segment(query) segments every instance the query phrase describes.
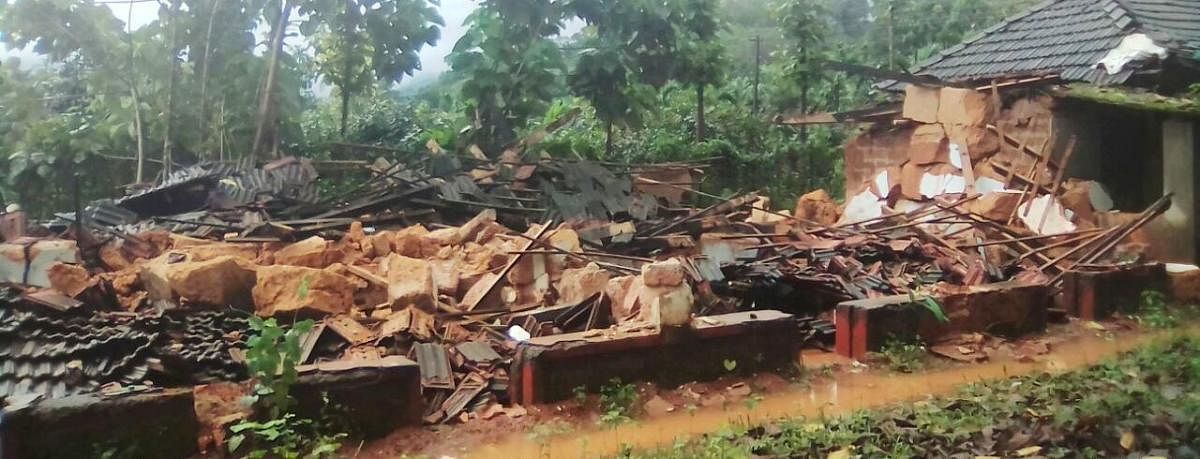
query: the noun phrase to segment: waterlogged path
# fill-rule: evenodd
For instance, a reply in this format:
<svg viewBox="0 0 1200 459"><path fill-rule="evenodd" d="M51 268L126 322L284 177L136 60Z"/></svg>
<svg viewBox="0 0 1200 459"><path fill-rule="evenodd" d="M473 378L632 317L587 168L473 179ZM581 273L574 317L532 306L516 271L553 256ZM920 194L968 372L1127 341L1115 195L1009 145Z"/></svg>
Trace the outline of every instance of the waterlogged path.
<svg viewBox="0 0 1200 459"><path fill-rule="evenodd" d="M644 449L668 446L679 440L717 431L731 424L758 425L782 418L799 417L816 418L847 414L856 410L921 399L926 397L947 394L964 385L981 381L1046 372L1062 372L1090 366L1173 333L1200 334L1200 327L1194 326L1186 329L1161 332L1125 333L1114 339L1097 336L1083 336L1056 345L1050 353L1039 357L1037 362L996 361L909 374L897 374L880 371L857 373L841 372L834 378L825 378L804 389L788 390L767 394L751 408L740 402L721 407L701 408L638 421L613 428L599 426L535 441L522 432L515 432L505 441L480 447L463 456L473 458L579 458L615 455L625 446Z"/></svg>

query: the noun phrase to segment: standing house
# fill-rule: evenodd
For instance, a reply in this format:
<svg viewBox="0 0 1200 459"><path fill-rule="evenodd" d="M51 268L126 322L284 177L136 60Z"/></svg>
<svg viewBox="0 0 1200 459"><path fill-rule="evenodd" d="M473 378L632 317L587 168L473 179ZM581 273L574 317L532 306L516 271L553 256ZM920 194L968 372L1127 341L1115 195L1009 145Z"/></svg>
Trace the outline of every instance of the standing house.
<svg viewBox="0 0 1200 459"><path fill-rule="evenodd" d="M890 171L890 180L907 198L920 199L919 183L923 174L955 174L992 178L1020 189L1023 176L1048 187L1056 173L1057 162L1065 162L1065 176L1101 184L1111 199L1111 211L1138 212L1165 193L1174 192L1173 207L1146 229L1151 255L1161 260L1195 263L1200 242L1200 224L1197 220L1200 142L1200 94L1190 98L1185 94L1200 81L1200 0L1048 0L916 65L906 82L888 81L881 88L906 94L902 109L869 111L873 126L848 143L845 153L846 197L852 197L872 188L885 200L879 171ZM947 149L969 152L974 171L962 168L961 161L947 161ZM1120 213L1096 212L1100 225L1121 217ZM1103 193L1084 190L1082 196L1095 197ZM1094 210L1109 211L1102 202ZM1064 189L1084 182L1073 180Z"/></svg>

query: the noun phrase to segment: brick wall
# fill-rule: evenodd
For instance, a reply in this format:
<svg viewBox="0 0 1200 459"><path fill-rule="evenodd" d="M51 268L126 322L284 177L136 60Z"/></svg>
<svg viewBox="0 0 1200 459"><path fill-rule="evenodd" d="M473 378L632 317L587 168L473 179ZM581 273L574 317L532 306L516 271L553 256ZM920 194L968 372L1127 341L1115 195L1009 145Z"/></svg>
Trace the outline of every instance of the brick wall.
<svg viewBox="0 0 1200 459"><path fill-rule="evenodd" d="M886 168L901 166L908 158L909 140L918 123L909 121L901 125L877 125L853 138L846 146L844 166L846 198L850 197L862 191L865 184ZM1056 104L1053 97L1042 95L1015 99L1008 103L1000 112L999 120L992 120L1005 134L1025 143L1036 150L1046 149L1055 152L1055 158L1059 157L1065 149L1069 132L1073 131L1070 120L1055 112ZM1034 162L1033 156L1019 153L1017 149L1009 144L990 160L1002 165L1015 164L1018 172L1024 175L1028 174ZM1052 174L1044 169L1040 174L1043 181L1050 182ZM1087 164L1092 161L1084 159L1072 163ZM977 174L984 174L977 166Z"/></svg>
<svg viewBox="0 0 1200 459"><path fill-rule="evenodd" d="M850 140L846 147L844 164L845 184L845 192L844 196L848 199L864 189L864 184L871 180L881 171L889 167L898 166L907 159L908 142L916 125L900 126L878 126L862 133Z"/></svg>

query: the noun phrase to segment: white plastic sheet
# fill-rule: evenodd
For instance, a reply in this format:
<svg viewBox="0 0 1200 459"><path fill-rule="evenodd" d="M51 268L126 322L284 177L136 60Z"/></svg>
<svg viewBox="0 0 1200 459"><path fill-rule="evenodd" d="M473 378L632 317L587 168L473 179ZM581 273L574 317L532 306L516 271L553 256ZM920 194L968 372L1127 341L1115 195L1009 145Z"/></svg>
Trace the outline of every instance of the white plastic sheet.
<svg viewBox="0 0 1200 459"><path fill-rule="evenodd" d="M1076 231L1076 226L1071 221L1074 212L1064 208L1060 202L1051 195L1041 195L1023 204L1018 210L1018 216L1027 228L1040 235L1065 233ZM1045 213L1049 206L1049 214ZM1043 214L1046 218L1043 223Z"/></svg>
<svg viewBox="0 0 1200 459"><path fill-rule="evenodd" d="M936 175L925 173L922 177L919 187L921 195L927 198L931 198L945 194L954 193L961 193L965 191L965 179L959 175L948 174Z"/></svg>
<svg viewBox="0 0 1200 459"><path fill-rule="evenodd" d="M507 335L514 340L520 342L528 341L531 338L531 334L522 327L518 325L512 325L507 331Z"/></svg>
<svg viewBox="0 0 1200 459"><path fill-rule="evenodd" d="M1117 47L1111 50L1098 62L1097 66L1104 68L1107 74L1114 75L1121 72L1125 66L1132 62L1144 60L1154 56L1164 60L1168 54L1166 49L1158 45L1147 35L1140 33L1136 33L1125 36Z"/></svg>
<svg viewBox="0 0 1200 459"><path fill-rule="evenodd" d="M975 191L981 194L985 194L993 192L1006 191L1006 188L1003 182L989 177L985 177L981 176L976 179L974 186Z"/></svg>
<svg viewBox="0 0 1200 459"><path fill-rule="evenodd" d="M880 194L880 197L887 198L890 191L888 171L885 169L876 176L874 180L874 185Z"/></svg>
<svg viewBox="0 0 1200 459"><path fill-rule="evenodd" d="M963 152L959 145L955 143L951 143L949 146L949 159L951 164L958 169L961 170L963 169Z"/></svg>
<svg viewBox="0 0 1200 459"><path fill-rule="evenodd" d="M858 222L881 216L883 213L883 202L873 193L868 189L848 200L841 219L840 218L839 223L851 223Z"/></svg>

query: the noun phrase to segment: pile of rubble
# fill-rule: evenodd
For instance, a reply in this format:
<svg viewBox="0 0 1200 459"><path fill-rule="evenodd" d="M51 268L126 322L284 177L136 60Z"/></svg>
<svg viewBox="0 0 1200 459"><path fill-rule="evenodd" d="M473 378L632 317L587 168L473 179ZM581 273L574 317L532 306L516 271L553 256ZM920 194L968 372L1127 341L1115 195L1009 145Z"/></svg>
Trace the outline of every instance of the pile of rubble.
<svg viewBox="0 0 1200 459"><path fill-rule="evenodd" d="M885 209L907 211L936 196L965 193L982 195L970 207L972 213L1009 226L1017 226L1038 235L1062 234L1097 227L1096 213L1112 210L1113 202L1098 183L1073 179L1065 175L1077 146L1073 138L1057 149L1051 129L1040 124L1053 124L1036 107L1033 99L1019 99L1003 110L999 93L952 87L932 87L910 84L907 88L899 118L888 124L879 123L874 129L888 129L900 138L872 131L851 142L847 156L874 164L874 171L847 203L848 219L866 219L881 215ZM1027 132L1030 141L1039 136L1037 145L1020 140L1007 132L1018 131ZM856 168L854 180L862 173L862 168Z"/></svg>
<svg viewBox="0 0 1200 459"><path fill-rule="evenodd" d="M51 352L53 360L91 366L98 354L129 359L118 371L76 371L71 382L45 393L54 397L114 383L186 384L242 376L240 349L248 330L230 315L316 319L317 325L303 341L303 365L333 361L375 361L399 354L418 361L431 423L507 412L509 372L516 347L533 337L575 332L615 333L689 325L693 317L747 310L777 309L795 315L797 326L818 343L832 341L829 313L838 302L896 294L933 295L997 281L1055 282L1068 269L1107 260L1118 243L1167 207L1165 198L1142 214L1106 229L1067 227L1074 216L1036 202L1067 202L1058 181L1016 192L1020 174L996 187L971 176L969 164L984 165L974 143L947 159L939 145L932 158L909 160L898 173L884 171L843 207L822 190L800 197L793 212L771 210L770 201L753 194L719 197L695 189L703 164L624 165L521 157L527 139L492 162L477 153L455 155L430 144L431 154L418 163L376 161L366 182L345 193L320 199L312 193L316 174L307 160L283 159L263 167L200 165L180 171L160 184L120 200L94 203L80 215L63 214L46 228L64 230L71 240L23 237L7 233L0 275L29 287L18 296L24 312L0 314L1 330L19 330L31 315L65 315L92 325L68 327L76 334L131 336L129 346L102 350L82 344ZM59 379L58 365L50 365L55 376L18 372L0 382L0 396L40 390L37 381ZM0 334L10 349L41 346L37 335ZM0 365L36 363L39 355L0 351ZM945 162L965 172L932 175ZM927 155L916 135L910 156ZM188 325L193 317L214 327Z"/></svg>

